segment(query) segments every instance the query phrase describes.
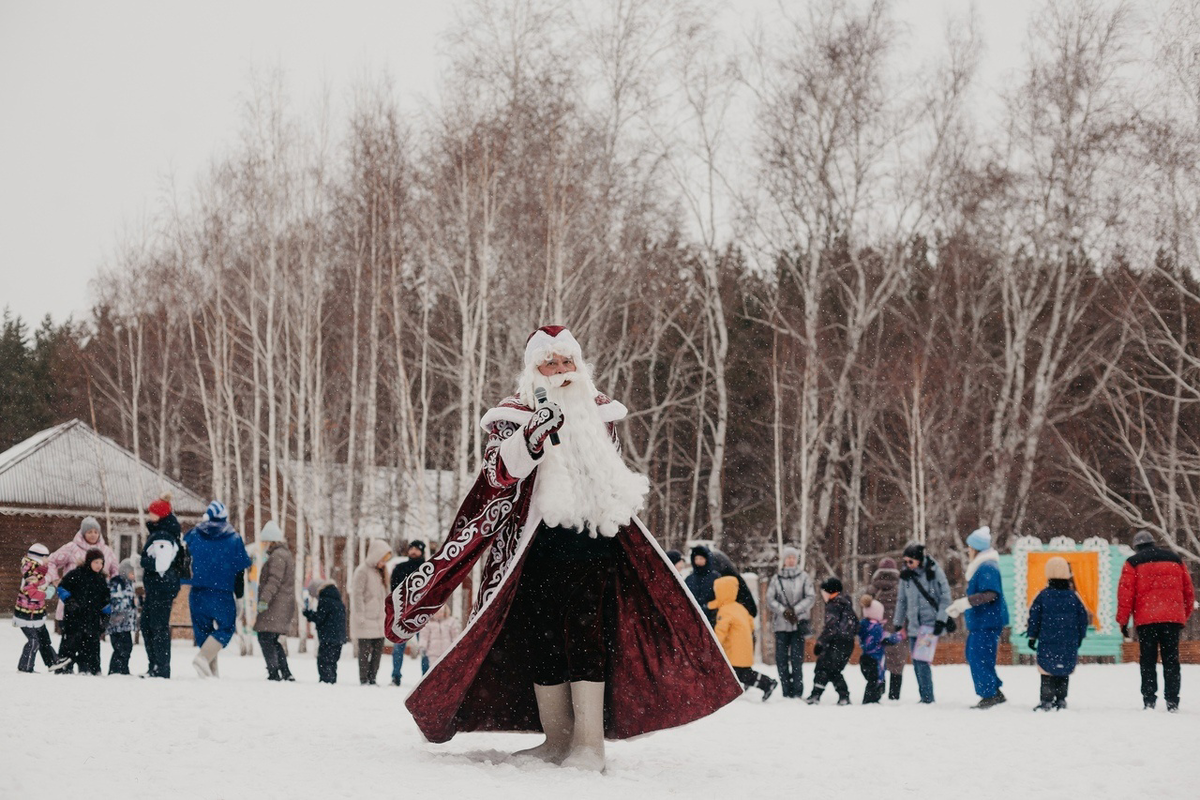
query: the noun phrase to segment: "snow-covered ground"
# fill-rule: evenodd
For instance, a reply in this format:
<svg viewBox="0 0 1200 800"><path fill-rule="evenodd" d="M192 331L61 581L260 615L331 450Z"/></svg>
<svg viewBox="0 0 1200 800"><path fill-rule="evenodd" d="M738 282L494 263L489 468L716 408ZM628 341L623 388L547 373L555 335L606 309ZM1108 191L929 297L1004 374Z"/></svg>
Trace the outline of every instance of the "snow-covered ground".
<svg viewBox="0 0 1200 800"><path fill-rule="evenodd" d="M938 704L919 707L910 669L901 702L860 708L863 681L855 666L846 670L856 705L836 708L830 691L818 708L776 697L763 705L756 690L704 721L631 741L608 743L609 771L601 776L508 758L507 753L537 743L539 736L511 734L462 734L443 746L424 742L401 702L419 673L417 661L405 659L406 687L361 687L347 645L336 686L318 685L313 652L291 655L295 684L268 683L260 656L240 657L228 650L221 657L222 679L201 682L190 665L195 649L176 641L171 681L124 677L59 676L16 672L23 635L7 625L0 628L0 798L115 798L354 798L616 798L667 797L783 800L911 796L929 799L1200 797L1200 667L1184 666L1182 712L1142 712L1136 665L1086 665L1072 678L1068 712L1034 714L1038 679L1034 667L1001 668L1009 704L984 712L967 709L975 700L966 666L934 667ZM146 671L144 649L136 647L131 668L135 674ZM379 676L386 683L391 664L386 656Z"/></svg>

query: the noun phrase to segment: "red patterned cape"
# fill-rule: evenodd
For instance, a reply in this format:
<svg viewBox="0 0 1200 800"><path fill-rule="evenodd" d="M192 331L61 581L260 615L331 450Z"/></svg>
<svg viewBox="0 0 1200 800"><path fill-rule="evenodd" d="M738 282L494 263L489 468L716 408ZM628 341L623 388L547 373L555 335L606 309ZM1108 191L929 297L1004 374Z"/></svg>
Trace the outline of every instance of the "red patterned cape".
<svg viewBox="0 0 1200 800"><path fill-rule="evenodd" d="M405 702L424 736L431 742L445 742L461 731L541 731L531 677L510 637L520 627L511 614L522 567L539 520L531 508L537 464L529 456L519 431L533 410L511 397L485 415L482 424L490 434L480 475L460 508L444 545L387 598L385 632L394 643L413 637L449 597L481 555L485 555L478 599L466 629ZM622 739L687 723L710 714L741 695L743 691L699 607L653 537L636 518L616 535L620 546L616 576L616 616L605 702L605 736L610 739ZM625 407L601 395L596 398L611 433L614 422L625 416Z"/></svg>

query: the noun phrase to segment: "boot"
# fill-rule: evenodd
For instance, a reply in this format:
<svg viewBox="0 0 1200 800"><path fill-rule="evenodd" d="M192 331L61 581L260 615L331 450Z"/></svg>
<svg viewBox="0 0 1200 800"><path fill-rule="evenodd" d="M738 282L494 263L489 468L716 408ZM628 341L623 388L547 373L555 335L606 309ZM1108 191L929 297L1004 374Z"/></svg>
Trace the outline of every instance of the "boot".
<svg viewBox="0 0 1200 800"><path fill-rule="evenodd" d="M1066 698L1069 685L1069 676L1062 676L1055 679L1054 694L1054 701L1053 705L1055 710L1066 710L1067 707Z"/></svg>
<svg viewBox="0 0 1200 800"><path fill-rule="evenodd" d="M903 675L900 673L891 673L889 679L888 700L900 700L900 695Z"/></svg>
<svg viewBox="0 0 1200 800"><path fill-rule="evenodd" d="M1034 707L1033 711L1049 711L1054 708L1055 690L1055 682L1051 675L1040 675L1040 704Z"/></svg>
<svg viewBox="0 0 1200 800"><path fill-rule="evenodd" d="M569 751L574 727L574 717L571 698L571 684L564 683L546 686L534 684L534 691L540 720L546 739L541 745L514 753L518 756L532 756L556 764L561 763Z"/></svg>
<svg viewBox="0 0 1200 800"><path fill-rule="evenodd" d="M758 682L758 687L763 693L762 699L765 703L778 686L778 682L765 675L761 675Z"/></svg>
<svg viewBox="0 0 1200 800"><path fill-rule="evenodd" d="M222 648L221 643L210 635L201 647L193 662L194 667L201 678L219 677L216 665L216 660Z"/></svg>
<svg viewBox="0 0 1200 800"><path fill-rule="evenodd" d="M604 682L577 681L570 683L571 702L574 719L574 726L570 743L570 752L562 762L562 766L603 773L605 764L604 723Z"/></svg>
<svg viewBox="0 0 1200 800"><path fill-rule="evenodd" d="M823 693L823 687L819 688L815 687L810 695L805 702L810 705L815 705L819 704Z"/></svg>
<svg viewBox="0 0 1200 800"><path fill-rule="evenodd" d="M290 672L289 666L285 661L280 668L280 680L286 682L294 682L295 678Z"/></svg>
<svg viewBox="0 0 1200 800"><path fill-rule="evenodd" d="M278 670L273 667L268 667L267 669L269 681L280 681L281 679L280 675Z"/></svg>

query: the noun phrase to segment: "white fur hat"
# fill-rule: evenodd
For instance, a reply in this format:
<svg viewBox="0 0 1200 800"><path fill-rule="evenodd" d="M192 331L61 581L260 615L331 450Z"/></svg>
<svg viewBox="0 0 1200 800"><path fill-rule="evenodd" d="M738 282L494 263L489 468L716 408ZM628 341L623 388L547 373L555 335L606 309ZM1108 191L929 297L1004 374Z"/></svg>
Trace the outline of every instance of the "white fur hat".
<svg viewBox="0 0 1200 800"><path fill-rule="evenodd" d="M582 351L580 345L570 332L565 326L553 325L541 326L531 334L527 341L524 357L524 363L527 370L537 366L546 360L550 355L555 354L572 357L578 362L582 362Z"/></svg>

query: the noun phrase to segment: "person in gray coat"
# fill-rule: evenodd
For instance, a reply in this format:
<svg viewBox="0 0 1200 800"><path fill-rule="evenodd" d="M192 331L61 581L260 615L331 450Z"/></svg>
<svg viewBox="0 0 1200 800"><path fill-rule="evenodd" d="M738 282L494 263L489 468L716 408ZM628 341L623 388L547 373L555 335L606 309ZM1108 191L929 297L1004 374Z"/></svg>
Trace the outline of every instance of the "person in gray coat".
<svg viewBox="0 0 1200 800"><path fill-rule="evenodd" d="M901 572L895 613L893 619L893 627L897 630L906 630L911 647L915 647L921 626L930 626L935 636L940 636L946 628L947 610L951 601L951 592L944 570L926 553L923 545L912 543L905 548L903 555L905 567ZM913 659L913 663L919 691L921 703L929 704L934 702L934 695L931 664Z"/></svg>
<svg viewBox="0 0 1200 800"><path fill-rule="evenodd" d="M284 539L283 532L274 521L267 521L258 539L267 544L269 556L259 575L257 616L254 626L261 646L268 673L268 679L274 681L295 681L290 671L285 650L279 639L290 632L296 617L296 603L294 587L295 573L295 560Z"/></svg>
<svg viewBox="0 0 1200 800"><path fill-rule="evenodd" d="M811 631L810 617L816 594L811 576L798 565L800 552L796 548L790 546L782 548L783 564L769 583L767 600L772 616L772 624L775 637L775 656L783 697L803 698L803 683L804 641Z"/></svg>

